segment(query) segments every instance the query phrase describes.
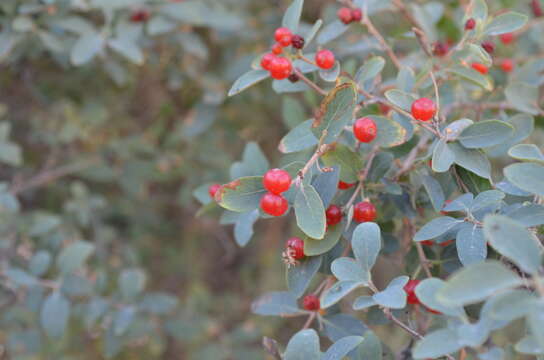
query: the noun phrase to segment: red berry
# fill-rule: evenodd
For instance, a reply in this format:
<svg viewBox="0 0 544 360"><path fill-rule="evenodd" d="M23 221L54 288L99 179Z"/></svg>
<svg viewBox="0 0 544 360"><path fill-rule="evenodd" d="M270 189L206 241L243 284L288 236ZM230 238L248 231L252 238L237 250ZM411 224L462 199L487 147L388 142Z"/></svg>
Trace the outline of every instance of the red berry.
<svg viewBox="0 0 544 360"><path fill-rule="evenodd" d="M495 46L493 42L489 41L485 41L484 43L483 41L481 45L484 50L490 54L491 54L494 52L495 48Z"/></svg>
<svg viewBox="0 0 544 360"><path fill-rule="evenodd" d="M380 113L384 115L387 115L391 109L390 107L382 103L379 103L378 105Z"/></svg>
<svg viewBox="0 0 544 360"><path fill-rule="evenodd" d="M272 53L276 55L282 54L283 48L279 43L275 43L271 48Z"/></svg>
<svg viewBox="0 0 544 360"><path fill-rule="evenodd" d="M351 12L352 21L354 22L358 22L361 21L362 17L362 10L358 8L356 9L352 9Z"/></svg>
<svg viewBox="0 0 544 360"><path fill-rule="evenodd" d="M411 109L411 113L414 118L423 121L427 121L434 117L436 110L436 106L434 102L430 99L426 98L420 98L413 102Z"/></svg>
<svg viewBox="0 0 544 360"><path fill-rule="evenodd" d="M337 12L337 16L339 20L343 23L347 25L348 24L353 20L352 15L352 10L346 7L341 7Z"/></svg>
<svg viewBox="0 0 544 360"><path fill-rule="evenodd" d="M288 190L291 184L291 178L288 172L282 169L276 169L278 168L269 170L264 174L263 179L263 185L267 190L273 194L280 194Z"/></svg>
<svg viewBox="0 0 544 360"><path fill-rule="evenodd" d="M146 22L150 17L150 13L148 10L140 9L142 10L137 10L132 13L130 19L133 22Z"/></svg>
<svg viewBox="0 0 544 360"><path fill-rule="evenodd" d="M488 72L488 67L483 64L476 62L475 62L471 64L471 67L475 70L481 73L482 74L487 74Z"/></svg>
<svg viewBox="0 0 544 360"><path fill-rule="evenodd" d="M288 80L292 83L295 83L299 81L300 79L298 75L294 73L292 73L288 76Z"/></svg>
<svg viewBox="0 0 544 360"><path fill-rule="evenodd" d="M318 51L315 56L315 61L318 67L322 68L323 69L329 69L333 67L335 62L335 58L334 54L330 50L324 49L319 51Z"/></svg>
<svg viewBox="0 0 544 360"><path fill-rule="evenodd" d="M326 210L325 214L326 216L326 220L327 226L333 226L339 223L342 219L342 212L340 208L336 205L330 205Z"/></svg>
<svg viewBox="0 0 544 360"><path fill-rule="evenodd" d="M374 205L367 201L357 203L354 207L353 218L359 223L372 221L376 219L376 209Z"/></svg>
<svg viewBox="0 0 544 360"><path fill-rule="evenodd" d="M421 243L421 245L429 246L433 246L434 245L434 241L432 240L427 240L419 242Z"/></svg>
<svg viewBox="0 0 544 360"><path fill-rule="evenodd" d="M363 117L356 120L353 126L353 131L355 136L360 142L367 143L372 142L376 138L377 132L377 128L375 123L372 119L367 117Z"/></svg>
<svg viewBox="0 0 544 360"><path fill-rule="evenodd" d="M512 33L506 33L499 35L501 42L506 45L512 43L514 40L514 34Z"/></svg>
<svg viewBox="0 0 544 360"><path fill-rule="evenodd" d="M269 67L272 61L276 56L275 54L271 53L267 53L262 56L260 64L262 68L266 70L270 70Z"/></svg>
<svg viewBox="0 0 544 360"><path fill-rule="evenodd" d="M420 280L414 279L410 280L409 280L403 288L407 295L407 302L410 304L420 304L420 302L415 293L415 289L420 282Z"/></svg>
<svg viewBox="0 0 544 360"><path fill-rule="evenodd" d="M510 59L503 59L501 63L501 68L504 72L508 73L512 71L514 67L514 64L512 60Z"/></svg>
<svg viewBox="0 0 544 360"><path fill-rule="evenodd" d="M348 189L356 185L354 184L356 183L347 183L340 180L338 184L338 189L339 189L343 190Z"/></svg>
<svg viewBox="0 0 544 360"><path fill-rule="evenodd" d="M209 185L208 191L209 195L213 200L217 192L221 187L221 185L219 184L214 184L210 186Z"/></svg>
<svg viewBox="0 0 544 360"><path fill-rule="evenodd" d="M291 74L292 68L291 62L287 59L282 57L277 57L273 59L269 65L269 70L271 75L274 79L281 80L287 78Z"/></svg>
<svg viewBox="0 0 544 360"><path fill-rule="evenodd" d="M536 17L540 17L544 15L544 13L540 4L540 0L532 0L531 2L531 6L533 13L534 16Z"/></svg>
<svg viewBox="0 0 544 360"><path fill-rule="evenodd" d="M304 47L305 41L305 40L302 36L298 35L293 35L291 41L291 45L296 49L301 49Z"/></svg>
<svg viewBox="0 0 544 360"><path fill-rule="evenodd" d="M276 29L274 36L275 40L280 44L285 47L290 46L291 44L292 35L291 31L287 28L283 27Z"/></svg>
<svg viewBox="0 0 544 360"><path fill-rule="evenodd" d="M449 46L447 43L439 41L438 41L433 44L433 54L436 56L441 57L446 56L449 50Z"/></svg>
<svg viewBox="0 0 544 360"><path fill-rule="evenodd" d="M476 24L476 20L474 18L470 18L466 21L464 29L468 31L468 30L472 30L474 29Z"/></svg>
<svg viewBox="0 0 544 360"><path fill-rule="evenodd" d="M303 308L308 311L318 311L320 308L320 301L318 297L316 295L310 294L311 295L306 295L303 299Z"/></svg>
<svg viewBox="0 0 544 360"><path fill-rule="evenodd" d="M267 193L261 198L260 205L262 210L266 213L273 216L281 216L286 212L288 208L288 204L287 200L280 195L278 195L271 193Z"/></svg>
<svg viewBox="0 0 544 360"><path fill-rule="evenodd" d="M439 243L440 246L445 247L451 244L456 240L453 239L452 239Z"/></svg>
<svg viewBox="0 0 544 360"><path fill-rule="evenodd" d="M287 240L286 245L287 250L289 250L291 255L294 260L299 260L303 258L304 258L304 241L301 239L297 237L292 237Z"/></svg>

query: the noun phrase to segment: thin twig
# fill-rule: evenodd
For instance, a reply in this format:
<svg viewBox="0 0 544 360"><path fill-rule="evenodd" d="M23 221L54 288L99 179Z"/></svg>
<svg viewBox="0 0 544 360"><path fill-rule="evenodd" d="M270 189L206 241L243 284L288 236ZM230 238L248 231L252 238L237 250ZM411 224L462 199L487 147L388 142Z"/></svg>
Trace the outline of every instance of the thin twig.
<svg viewBox="0 0 544 360"><path fill-rule="evenodd" d="M421 264L427 276L427 277L431 278L432 274L429 268L429 260L427 259L422 246L420 242L416 242L416 247L420 261Z"/></svg>
<svg viewBox="0 0 544 360"><path fill-rule="evenodd" d="M429 134L424 134L419 140L415 147L411 149L411 150L403 162L402 166L397 172L393 178L394 180L398 180L398 178L406 172L411 169L414 163L417 158L419 151L427 147L427 143L429 139Z"/></svg>
<svg viewBox="0 0 544 360"><path fill-rule="evenodd" d="M304 323L303 329L308 329L315 318L317 313L316 312L312 312L309 316L305 324Z"/></svg>
<svg viewBox="0 0 544 360"><path fill-rule="evenodd" d="M313 164L318 161L319 157L329 150L331 146L331 144L323 144L318 146L318 147L312 156L305 165L298 173L297 178L298 176L298 181L302 180Z"/></svg>
<svg viewBox="0 0 544 360"><path fill-rule="evenodd" d="M392 49L387 43L379 31L375 27L368 16L366 12L365 12L361 20L361 24L366 26L370 34L374 36L378 41L384 50L397 68L400 70L401 66L402 66L399 60L396 55Z"/></svg>
<svg viewBox="0 0 544 360"><path fill-rule="evenodd" d="M297 68L293 68L293 72L298 76L298 78L304 82L314 90L319 93L319 94L324 96L327 95L327 92L321 88L316 84L308 78Z"/></svg>

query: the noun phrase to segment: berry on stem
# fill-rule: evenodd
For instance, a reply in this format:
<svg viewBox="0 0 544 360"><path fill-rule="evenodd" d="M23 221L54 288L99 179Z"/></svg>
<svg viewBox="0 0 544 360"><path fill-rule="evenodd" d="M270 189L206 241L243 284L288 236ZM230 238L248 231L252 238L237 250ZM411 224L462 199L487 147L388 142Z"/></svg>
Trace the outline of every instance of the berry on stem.
<svg viewBox="0 0 544 360"><path fill-rule="evenodd" d="M333 226L341 222L342 218L342 212L340 208L336 205L330 205L326 210L325 214L326 216L326 220L327 226Z"/></svg>
<svg viewBox="0 0 544 360"><path fill-rule="evenodd" d="M475 62L471 64L471 67L475 70L484 75L488 73L488 68L484 64L476 62Z"/></svg>
<svg viewBox="0 0 544 360"><path fill-rule="evenodd" d="M354 184L356 183L347 183L340 180L338 184L338 189L343 190L349 189L350 188L356 185Z"/></svg>
<svg viewBox="0 0 544 360"><path fill-rule="evenodd" d="M217 192L221 187L221 185L219 184L214 184L210 186L209 185L208 191L209 195L213 200Z"/></svg>
<svg viewBox="0 0 544 360"><path fill-rule="evenodd" d="M469 18L466 22L464 28L464 29L468 31L468 30L472 30L474 29L476 24L476 20L473 18Z"/></svg>
<svg viewBox="0 0 544 360"><path fill-rule="evenodd" d="M501 61L501 68L504 72L508 73L512 71L514 67L514 64L512 60L510 59L505 59Z"/></svg>
<svg viewBox="0 0 544 360"><path fill-rule="evenodd" d="M447 43L439 41L438 41L433 44L433 54L436 56L441 57L446 56L449 50L449 46Z"/></svg>
<svg viewBox="0 0 544 360"><path fill-rule="evenodd" d="M276 57L270 62L269 66L269 70L272 78L279 80L285 79L290 75L292 70L292 66L291 62L287 59L282 57Z"/></svg>
<svg viewBox="0 0 544 360"><path fill-rule="evenodd" d="M301 239L297 237L292 237L287 240L286 244L286 248L289 252L290 256L295 260L299 260L303 258L304 258L305 254L304 253L304 241Z"/></svg>
<svg viewBox="0 0 544 360"><path fill-rule="evenodd" d="M288 190L291 184L291 178L288 172L282 169L275 168L267 171L263 177L263 185L267 190L273 194L280 194Z"/></svg>
<svg viewBox="0 0 544 360"><path fill-rule="evenodd" d="M262 211L272 216L281 216L287 211L288 207L288 203L286 199L280 195L278 195L271 193L266 193L261 199L260 204Z"/></svg>
<svg viewBox="0 0 544 360"><path fill-rule="evenodd" d="M275 40L284 47L290 46L291 44L292 34L290 30L288 28L284 27L279 27L281 28L276 29L274 36Z"/></svg>
<svg viewBox="0 0 544 360"><path fill-rule="evenodd" d="M331 51L327 49L323 49L323 50L318 51L315 56L315 61L318 67L322 68L323 69L329 69L333 67L335 62L335 57L332 51Z"/></svg>
<svg viewBox="0 0 544 360"><path fill-rule="evenodd" d="M514 34L512 33L504 33L500 35L499 36L499 37L502 43L506 45L512 43L514 40Z"/></svg>
<svg viewBox="0 0 544 360"><path fill-rule="evenodd" d="M270 70L269 67L272 61L276 56L275 54L271 53L267 53L262 56L260 64L262 68L266 70Z"/></svg>
<svg viewBox="0 0 544 360"><path fill-rule="evenodd" d="M410 304L420 304L420 302L415 292L415 289L420 282L420 280L414 279L410 279L403 288L407 295L407 302Z"/></svg>
<svg viewBox="0 0 544 360"><path fill-rule="evenodd" d="M337 16L340 21L346 25L352 22L353 18L352 17L352 10L346 7L341 7L337 12Z"/></svg>
<svg viewBox="0 0 544 360"><path fill-rule="evenodd" d="M372 142L376 138L377 134L377 127L375 123L371 118L367 117L363 117L356 120L353 126L353 131L355 136L360 142L367 143Z"/></svg>
<svg viewBox="0 0 544 360"><path fill-rule="evenodd" d="M491 54L494 52L495 48L495 46L493 42L489 41L485 41L484 43L483 41L481 45L484 50L490 54Z"/></svg>
<svg viewBox="0 0 544 360"><path fill-rule="evenodd" d="M354 208L353 216L354 220L360 223L365 222L374 221L376 218L376 208L372 203L367 201L357 203Z"/></svg>
<svg viewBox="0 0 544 360"><path fill-rule="evenodd" d="M311 295L306 295L303 299L303 308L308 311L318 311L320 308L320 301L318 297L316 295L310 294Z"/></svg>
<svg viewBox="0 0 544 360"><path fill-rule="evenodd" d="M271 48L272 53L276 55L282 54L283 48L280 43L275 43Z"/></svg>
<svg viewBox="0 0 544 360"><path fill-rule="evenodd" d="M291 41L291 45L296 49L301 49L304 47L305 41L305 40L302 36L298 35L293 35Z"/></svg>
<svg viewBox="0 0 544 360"><path fill-rule="evenodd" d="M436 106L434 102L430 99L426 98L420 98L413 102L411 108L411 114L415 119L423 121L427 121L433 118L436 112Z"/></svg>
<svg viewBox="0 0 544 360"><path fill-rule="evenodd" d="M299 81L300 79L298 75L294 73L292 73L288 76L288 80L292 83L295 83Z"/></svg>
<svg viewBox="0 0 544 360"><path fill-rule="evenodd" d="M362 10L359 8L355 9L352 9L351 12L352 22L357 22L361 21L362 17Z"/></svg>
<svg viewBox="0 0 544 360"><path fill-rule="evenodd" d="M534 16L537 17L541 17L544 15L544 11L542 9L540 2L540 0L532 0L531 3L531 8Z"/></svg>

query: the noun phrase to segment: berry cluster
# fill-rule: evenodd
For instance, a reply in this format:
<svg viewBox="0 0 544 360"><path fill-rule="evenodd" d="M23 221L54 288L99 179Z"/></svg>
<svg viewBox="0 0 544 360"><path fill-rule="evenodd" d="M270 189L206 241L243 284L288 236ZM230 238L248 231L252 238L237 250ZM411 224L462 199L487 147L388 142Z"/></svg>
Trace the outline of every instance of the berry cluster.
<svg viewBox="0 0 544 360"><path fill-rule="evenodd" d="M282 169L276 169L278 168L267 171L263 177L263 186L268 192L261 199L260 204L262 211L272 216L281 216L288 210L288 201L280 194L288 190L291 184L291 178L288 172Z"/></svg>
<svg viewBox="0 0 544 360"><path fill-rule="evenodd" d="M352 9L345 7L341 7L337 12L337 16L339 20L343 23L347 25L353 22L357 22L361 21L362 17L362 13L361 9L357 8L356 9Z"/></svg>

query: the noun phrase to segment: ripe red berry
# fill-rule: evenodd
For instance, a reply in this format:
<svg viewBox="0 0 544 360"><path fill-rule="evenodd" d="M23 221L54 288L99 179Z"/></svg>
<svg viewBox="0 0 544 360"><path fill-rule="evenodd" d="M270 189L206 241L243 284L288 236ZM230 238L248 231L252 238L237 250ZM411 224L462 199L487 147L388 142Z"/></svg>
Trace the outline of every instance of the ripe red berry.
<svg viewBox="0 0 544 360"><path fill-rule="evenodd" d="M512 33L505 33L500 35L499 36L499 37L502 43L506 45L512 43L514 40L514 34Z"/></svg>
<svg viewBox="0 0 544 360"><path fill-rule="evenodd" d="M338 184L338 189L339 189L343 190L348 189L356 185L354 184L356 183L347 183L340 180Z"/></svg>
<svg viewBox="0 0 544 360"><path fill-rule="evenodd" d="M346 7L341 7L337 12L337 16L339 20L343 23L347 25L347 24L351 23L352 19L352 10Z"/></svg>
<svg viewBox="0 0 544 360"><path fill-rule="evenodd" d="M271 193L267 193L261 198L260 205L262 210L266 213L273 216L281 216L286 212L288 208L288 204L287 200L280 195L278 195Z"/></svg>
<svg viewBox="0 0 544 360"><path fill-rule="evenodd" d="M377 134L377 128L375 123L372 119L367 117L363 117L356 120L353 126L353 131L355 136L360 142L367 143L372 142L376 138Z"/></svg>
<svg viewBox="0 0 544 360"><path fill-rule="evenodd" d="M308 311L318 311L320 308L320 301L318 297L316 295L310 294L311 295L306 295L303 299L303 308Z"/></svg>
<svg viewBox="0 0 544 360"><path fill-rule="evenodd" d="M260 64L262 68L266 70L270 70L269 68L270 64L275 57L276 57L276 55L272 53L267 53L262 56Z"/></svg>
<svg viewBox="0 0 544 360"><path fill-rule="evenodd" d="M333 226L341 222L342 218L342 212L340 208L336 205L330 205L326 210L325 214L326 216L326 222L328 226Z"/></svg>
<svg viewBox="0 0 544 360"><path fill-rule="evenodd" d="M288 239L286 243L286 247L289 252L289 255L295 260L299 260L303 258L304 258L304 241L301 239L297 237L293 237Z"/></svg>
<svg viewBox="0 0 544 360"><path fill-rule="evenodd" d="M323 69L329 69L333 67L335 62L335 58L334 54L330 50L324 49L319 51L318 51L315 56L315 61L318 67L322 68Z"/></svg>
<svg viewBox="0 0 544 360"><path fill-rule="evenodd" d="M503 59L501 63L501 68L504 72L508 73L512 71L514 67L514 64L512 60L510 59Z"/></svg>
<svg viewBox="0 0 544 360"><path fill-rule="evenodd" d="M132 13L130 18L131 22L146 22L150 17L150 13L148 10L142 9L141 10L137 10Z"/></svg>
<svg viewBox="0 0 544 360"><path fill-rule="evenodd" d="M375 206L371 203L367 201L357 203L354 207L353 218L358 222L362 223L363 222L367 222L372 221L376 219L376 210Z"/></svg>
<svg viewBox="0 0 544 360"><path fill-rule="evenodd" d="M290 46L291 44L292 35L291 31L287 28L283 27L276 29L274 36L275 40L280 44L285 47Z"/></svg>
<svg viewBox="0 0 544 360"><path fill-rule="evenodd" d="M476 24L476 20L473 18L469 18L466 22L464 28L464 29L468 31L468 30L472 30L474 29Z"/></svg>
<svg viewBox="0 0 544 360"><path fill-rule="evenodd" d="M407 295L407 302L410 304L420 304L420 302L415 293L415 289L420 282L420 280L414 279L410 280L409 280L403 288Z"/></svg>
<svg viewBox="0 0 544 360"><path fill-rule="evenodd" d="M423 121L427 121L434 117L436 110L436 106L434 102L430 99L426 98L420 98L413 102L411 108L411 114L415 119Z"/></svg>
<svg viewBox="0 0 544 360"><path fill-rule="evenodd" d="M292 70L292 66L291 62L287 59L282 57L276 57L270 62L269 66L269 70L271 75L274 79L281 80L286 78L290 75Z"/></svg>
<svg viewBox="0 0 544 360"><path fill-rule="evenodd" d="M293 35L291 41L291 45L296 49L301 49L304 47L305 41L305 40L302 36L298 35Z"/></svg>
<svg viewBox="0 0 544 360"><path fill-rule="evenodd" d="M540 2L540 0L532 0L531 3L531 8L535 17L542 17L544 14Z"/></svg>
<svg viewBox="0 0 544 360"><path fill-rule="evenodd" d="M288 172L282 169L275 168L267 171L263 177L263 186L270 192L274 194L280 194L288 190L291 184L291 178Z"/></svg>
<svg viewBox="0 0 544 360"><path fill-rule="evenodd" d="M221 187L221 185L219 184L214 184L210 186L209 185L208 191L209 195L213 200L217 192Z"/></svg>
<svg viewBox="0 0 544 360"><path fill-rule="evenodd" d="M475 62L471 64L471 67L475 70L482 74L487 74L488 72L488 67L483 64L476 62Z"/></svg>
<svg viewBox="0 0 544 360"><path fill-rule="evenodd" d="M452 239L439 243L440 246L445 247L451 244L456 240L453 239Z"/></svg>
<svg viewBox="0 0 544 360"><path fill-rule="evenodd" d="M272 53L276 55L282 54L283 48L279 43L275 43L271 48Z"/></svg>
<svg viewBox="0 0 544 360"><path fill-rule="evenodd" d="M481 45L484 50L490 54L491 54L494 52L495 48L495 46L493 42L489 41L485 41L484 43L483 41Z"/></svg>
<svg viewBox="0 0 544 360"><path fill-rule="evenodd" d="M449 50L449 46L447 43L439 41L438 41L433 44L433 54L436 56L441 57L446 56Z"/></svg>
<svg viewBox="0 0 544 360"><path fill-rule="evenodd" d="M354 22L358 22L361 21L362 17L362 10L358 8L356 9L352 9L351 12L352 21Z"/></svg>
<svg viewBox="0 0 544 360"><path fill-rule="evenodd" d="M421 245L429 246L433 246L434 245L434 241L432 240L427 240L419 242L421 243Z"/></svg>

